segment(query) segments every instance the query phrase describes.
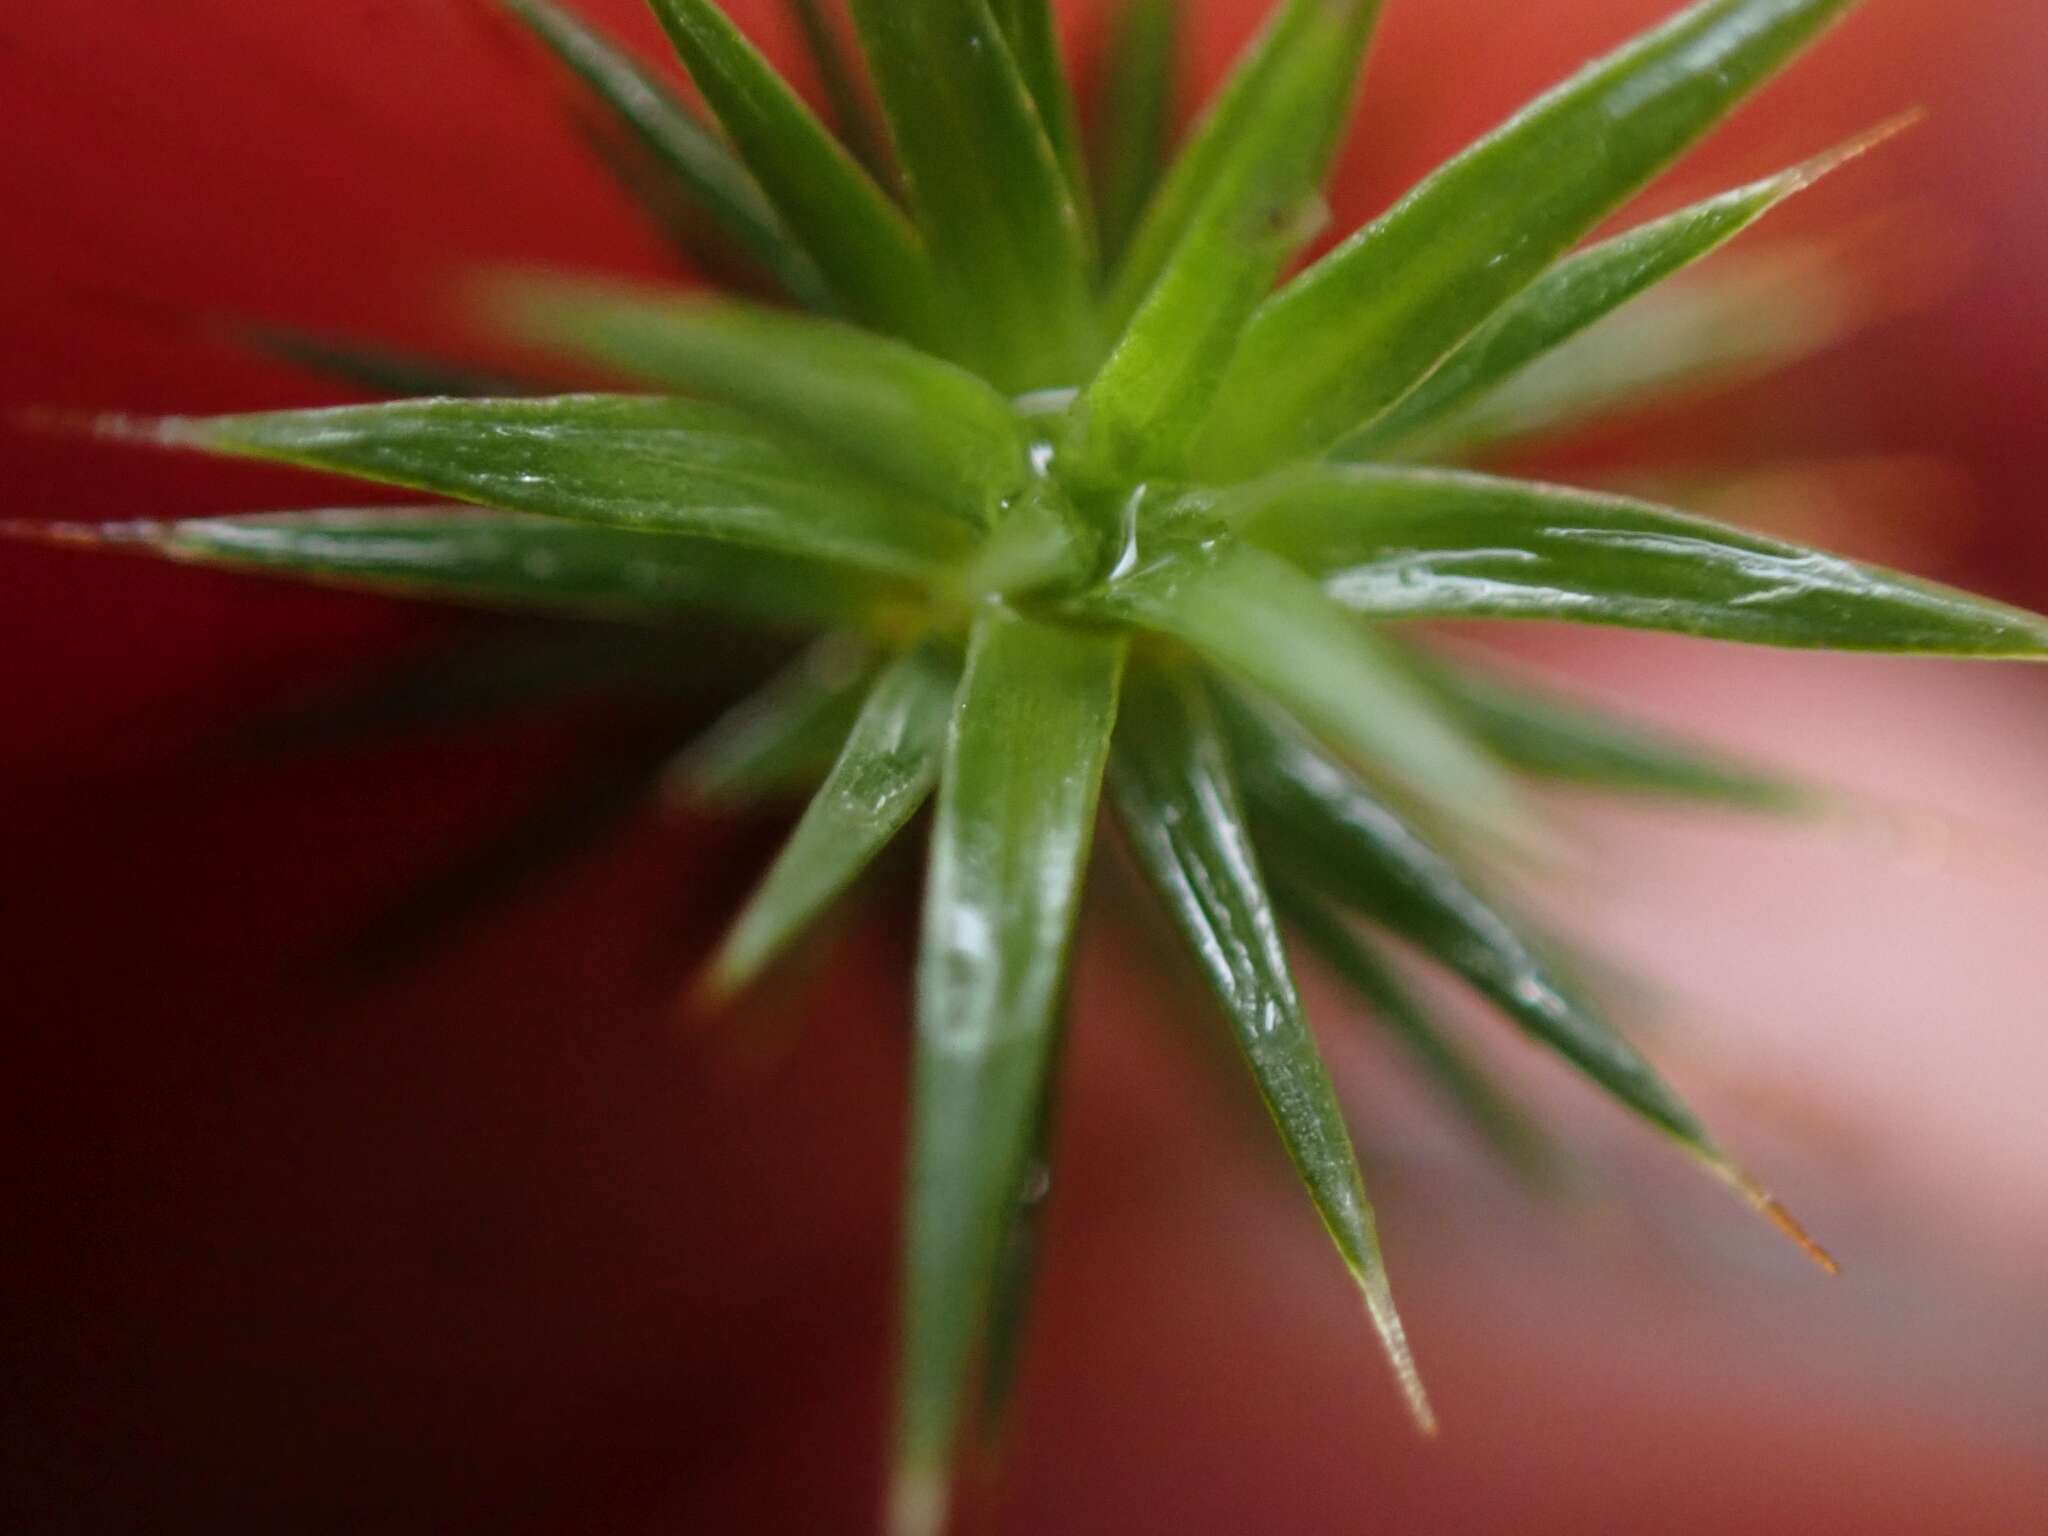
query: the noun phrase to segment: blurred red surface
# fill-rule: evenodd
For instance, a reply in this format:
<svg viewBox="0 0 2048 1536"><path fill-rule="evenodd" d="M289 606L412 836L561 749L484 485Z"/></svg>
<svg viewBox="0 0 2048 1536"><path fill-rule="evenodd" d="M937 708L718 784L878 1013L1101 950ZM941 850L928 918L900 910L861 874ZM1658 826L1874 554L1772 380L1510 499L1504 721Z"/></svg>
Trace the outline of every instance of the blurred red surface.
<svg viewBox="0 0 2048 1536"><path fill-rule="evenodd" d="M447 622L398 606L38 547L0 549L8 1229L2 1506L21 1530L862 1530L875 1503L884 1401L902 1055L901 937L869 924L838 942L831 976L729 1033L678 1024L671 985L756 864L759 832L639 825L462 938L437 965L340 1003L309 994L296 961L404 878L513 809L577 754L573 735L536 725L257 768L193 752L226 722L441 632ZM1850 1276L1831 1288L1559 1083L1634 1214L1593 1230L1532 1209L1470 1161L1377 1053L1348 1050L1402 1294L1448 1424L1442 1444L1409 1438L1340 1278L1235 1104L1176 1051L1165 997L1107 940L1084 956L1061 1193L1004 1530L2027 1531L2047 1508L2048 1353L2037 1314L2048 1258L2040 1175L2045 816L2035 789L2048 697L2029 675L1545 639L1537 654L1671 719L1964 824L1941 863L1909 864L1872 846L1610 813L1583 822L1601 878L1568 897L1580 922L1692 991L1717 1027L1669 1044L1676 1068L1845 1252ZM15 8L1 20L0 403L66 409L204 410L320 399L319 387L221 347L206 325L236 315L442 345L460 336L449 283L475 261L551 261L654 274L664 257L585 161L555 108L550 75L476 4L126 2ZM1873 4L1670 184L1692 192L1786 161L1917 101L1930 123L1786 216L1788 230L1828 230L1877 208L1961 258L1935 300L1765 391L1656 425L1675 448L1937 460L1957 502L1937 546L1943 574L2048 605L2048 537L2033 509L2035 427L2047 399L2045 11L1997 0ZM1393 1L1336 201L1345 226L1574 62L1666 9L1659 0ZM16 432L0 441L7 517L92 518L310 502L309 482ZM1255 6L1199 5L1203 76L1251 26ZM655 49L634 0L590 0L588 10ZM736 7L778 37L771 5Z"/></svg>

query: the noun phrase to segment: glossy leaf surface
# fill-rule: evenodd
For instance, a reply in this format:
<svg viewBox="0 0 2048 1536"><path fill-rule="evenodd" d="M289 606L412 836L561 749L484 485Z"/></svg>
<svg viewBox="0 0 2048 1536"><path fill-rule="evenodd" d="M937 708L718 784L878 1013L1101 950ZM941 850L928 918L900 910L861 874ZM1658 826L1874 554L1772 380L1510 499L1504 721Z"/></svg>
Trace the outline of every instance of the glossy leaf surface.
<svg viewBox="0 0 2048 1536"><path fill-rule="evenodd" d="M673 758L664 775L663 796L674 807L728 811L812 793L836 760L868 694L880 662L872 648L840 633L819 640L760 688L736 704Z"/></svg>
<svg viewBox="0 0 2048 1536"><path fill-rule="evenodd" d="M1338 438L1369 423L1419 383L1448 353L1775 71L1855 0L1705 0L1573 77L1431 175L1397 204L1287 286L1261 310L1227 379L1204 440L1205 473L1235 477L1324 450Z"/></svg>
<svg viewBox="0 0 2048 1536"><path fill-rule="evenodd" d="M1063 987L1068 948L1092 834L1101 776L1117 706L1123 640L1023 619L991 607L977 619L947 743L932 844L919 963L894 1510L901 1530L937 1529L978 1350L982 1347L1005 1228L1026 1172Z"/></svg>
<svg viewBox="0 0 2048 1536"><path fill-rule="evenodd" d="M907 576L931 576L966 550L967 532L957 521L867 481L838 459L780 436L725 408L665 397L581 395L507 400L430 400L138 423L115 417L102 424L113 435L235 456L275 461L421 490L510 511L529 512L624 528L715 538Z"/></svg>
<svg viewBox="0 0 2048 1536"><path fill-rule="evenodd" d="M1717 249L1794 194L1806 188L1892 130L1885 129L1821 157L1657 219L1560 262L1493 315L1424 380L1362 432L1345 439L1336 450L1336 457L1363 460L1389 457L1421 431L1495 387L1645 291Z"/></svg>
<svg viewBox="0 0 2048 1536"><path fill-rule="evenodd" d="M932 271L918 236L891 198L837 141L712 0L650 0L656 14L698 86L774 209L821 271L840 307L855 320L942 349L946 330L932 300Z"/></svg>
<svg viewBox="0 0 2048 1536"><path fill-rule="evenodd" d="M1564 1164L1558 1149L1475 1058L1441 1028L1384 954L1326 900L1300 882L1275 880L1276 897L1289 924L1335 977L1363 1001L1374 1020L1396 1039L1447 1104L1508 1167L1544 1186L1557 1184Z"/></svg>
<svg viewBox="0 0 2048 1536"><path fill-rule="evenodd" d="M838 757L777 858L735 922L712 963L707 979L713 994L726 998L745 988L843 892L924 802L937 776L940 753L959 673L957 659L945 645L933 643L911 650L883 670L866 699Z"/></svg>
<svg viewBox="0 0 2048 1536"><path fill-rule="evenodd" d="M1701 1125L1641 1056L1591 1005L1576 996L1486 897L1404 820L1331 759L1254 708L1235 704L1226 711L1250 800L1261 818L1260 841L1277 865L1283 858L1298 878L1387 928L1471 984L1533 1038L1557 1051L1624 1104L1685 1144L1699 1150L1709 1145Z"/></svg>
<svg viewBox="0 0 2048 1536"><path fill-rule="evenodd" d="M1134 664L1126 687L1122 721L1108 773L1108 792L1132 850L1179 928L1223 1012L1298 1175L1362 1295L1413 1413L1425 1433L1435 1428L1385 1276L1368 1198L1335 1093L1301 1004L1253 849L1226 743L1200 678L1180 668Z"/></svg>
<svg viewBox="0 0 2048 1536"><path fill-rule="evenodd" d="M1108 360L1075 407L1087 451L1115 466L1125 480L1185 473L1185 448L1205 415L1247 323L1284 267L1320 223L1324 213L1318 190L1337 129L1346 116L1359 59L1379 9L1375 0L1322 1L1303 7L1301 24L1283 12L1275 39L1261 57L1260 112L1241 125Z"/></svg>
<svg viewBox="0 0 2048 1536"><path fill-rule="evenodd" d="M953 321L977 368L1008 392L1074 385L1093 360L1095 345L1088 242L1074 196L1017 61L986 0L854 0L853 10L906 179L913 208L953 306Z"/></svg>
<svg viewBox="0 0 2048 1536"><path fill-rule="evenodd" d="M1381 637L1322 597L1313 581L1282 561L1227 537L1169 546L1080 600L1085 611L1169 634L1193 646L1221 667L1259 686L1354 758L1387 775L1404 795L1468 825L1501 826L1512 821L1516 796L1494 764L1435 704Z"/></svg>
<svg viewBox="0 0 2048 1536"><path fill-rule="evenodd" d="M59 524L13 530L60 541L134 547L191 563L245 568L316 582L507 610L570 613L647 622L673 622L699 610L801 626L856 623L912 596L908 587L798 557L697 538L660 535L456 506L345 509L90 525Z"/></svg>
<svg viewBox="0 0 2048 1536"><path fill-rule="evenodd" d="M1535 483L1448 471L1349 466L1311 469L1247 488L1225 506L1247 536L1316 575L1336 600L1375 617L1520 617L1665 630L1720 640L1793 647L2018 658L2048 655L2048 620L1947 588L1631 499Z"/></svg>
<svg viewBox="0 0 2048 1536"><path fill-rule="evenodd" d="M1590 788L1656 796L1776 814L1796 814L1817 808L1821 796L1807 786L1701 746L1517 679L1511 683L1473 668L1444 662L1417 650L1410 658L1423 680L1500 759L1523 773Z"/></svg>
<svg viewBox="0 0 2048 1536"><path fill-rule="evenodd" d="M1094 80L1093 182L1101 259L1114 269L1163 174L1173 126L1182 10L1178 0L1120 0L1112 15L1105 51Z"/></svg>
<svg viewBox="0 0 2048 1536"><path fill-rule="evenodd" d="M750 173L725 141L705 126L687 104L615 44L554 0L500 0L586 87L607 121L665 171L668 184L681 193L731 245L770 274L791 298L810 308L831 309L834 302L818 266L794 238ZM669 207L649 196L650 210L664 226L672 220Z"/></svg>
<svg viewBox="0 0 2048 1536"><path fill-rule="evenodd" d="M1031 477L1020 420L1007 401L972 373L899 342L855 327L733 302L705 302L565 279L522 279L500 285L495 303L528 338L642 382L733 405L796 436L814 439L870 471L976 524L988 522L996 502L1019 492Z"/></svg>

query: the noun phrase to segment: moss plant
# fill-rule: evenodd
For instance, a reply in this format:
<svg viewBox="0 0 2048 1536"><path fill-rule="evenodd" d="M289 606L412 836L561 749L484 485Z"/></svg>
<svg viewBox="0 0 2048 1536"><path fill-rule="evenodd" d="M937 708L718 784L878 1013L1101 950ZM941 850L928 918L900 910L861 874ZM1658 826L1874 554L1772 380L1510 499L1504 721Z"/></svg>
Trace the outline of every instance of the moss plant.
<svg viewBox="0 0 2048 1536"><path fill-rule="evenodd" d="M525 348L633 383L633 393L503 394L436 378L433 397L311 411L101 422L110 437L327 470L445 498L415 507L230 517L67 531L204 561L621 626L616 649L688 664L658 628L703 611L823 638L671 770L702 798L738 802L806 780L816 792L705 976L714 999L754 982L932 800L920 946L890 1522L904 1536L942 1529L963 1434L1002 1412L1048 1138L1067 955L1099 810L1106 810L1196 959L1420 1425L1433 1422L1382 1264L1364 1183L1291 974L1287 927L1420 1052L1454 1101L1505 1143L1528 1133L1406 990L1387 941L1451 973L1804 1244L1799 1231L1487 886L1488 865L1540 856L1550 839L1518 786L1536 776L1777 811L1804 803L1800 788L1436 657L1403 630L1412 619L1501 617L1624 626L1766 645L1988 657L2048 655L2048 623L1963 594L1646 502L1459 468L1477 435L1513 429L1515 391L1539 420L1570 413L1577 379L1683 372L1687 357L1639 357L1606 318L1866 147L1874 135L1589 246L1588 234L1844 13L1853 0L1705 0L1585 68L1460 154L1295 276L1380 6L1372 0L1283 0L1170 154L1176 15L1172 0L1130 0L1118 14L1086 144L1045 0L852 0L853 55L834 14L796 4L838 131L817 117L712 0L651 0L705 104L700 111L553 0L501 0L583 83L595 142L700 262L761 297L744 300L523 277L485 283L482 312Z"/></svg>

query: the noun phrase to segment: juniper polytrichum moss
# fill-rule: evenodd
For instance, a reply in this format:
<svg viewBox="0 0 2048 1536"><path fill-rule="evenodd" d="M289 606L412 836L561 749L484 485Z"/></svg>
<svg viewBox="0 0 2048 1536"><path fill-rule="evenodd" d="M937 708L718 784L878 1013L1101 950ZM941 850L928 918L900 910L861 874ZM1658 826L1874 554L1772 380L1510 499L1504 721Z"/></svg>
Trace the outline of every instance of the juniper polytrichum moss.
<svg viewBox="0 0 2048 1536"><path fill-rule="evenodd" d="M590 623L663 658L661 631L705 611L818 641L675 763L670 775L729 805L805 782L816 792L708 968L707 993L731 996L778 960L928 801L890 1519L901 1533L939 1530L964 1435L1000 1421L1024 1295L1062 1031L1064 973L1100 801L1192 953L1421 1425L1432 1417L1389 1290L1361 1172L1294 981L1289 933L1416 1050L1452 1103L1508 1148L1534 1134L1408 988L1403 966L1437 965L1804 1242L1491 884L1550 844L1522 789L1532 777L1778 812L1810 803L1803 787L1486 673L1418 641L1411 620L1516 618L1631 627L1755 644L1994 658L2048 655L2048 624L2021 611L1648 502L1461 468L1483 442L1721 362L1727 337L1773 329L1739 304L1656 343L1653 289L1867 146L1877 134L1588 245L1596 227L1851 7L1851 0L1705 0L1582 69L1298 271L1380 7L1371 0L1283 0L1176 144L1177 6L1130 0L1114 13L1085 137L1046 0L852 0L851 21L792 0L828 113L808 106L712 0L652 0L702 106L551 0L499 0L566 68L590 142L705 271L748 299L503 275L482 283L481 313L531 355L632 383L628 393L539 393L414 367L427 399L224 417L102 421L111 436L324 470L447 498L446 503L63 529L204 561ZM372 371L370 358L331 348L315 360Z"/></svg>

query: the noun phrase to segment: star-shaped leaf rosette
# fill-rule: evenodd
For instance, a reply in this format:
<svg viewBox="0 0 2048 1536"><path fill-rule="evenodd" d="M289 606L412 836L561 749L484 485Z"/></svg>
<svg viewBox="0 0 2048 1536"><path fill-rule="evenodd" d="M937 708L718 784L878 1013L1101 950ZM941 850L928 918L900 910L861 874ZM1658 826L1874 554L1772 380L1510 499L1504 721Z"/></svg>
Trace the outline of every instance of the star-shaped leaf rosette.
<svg viewBox="0 0 2048 1536"><path fill-rule="evenodd" d="M1488 865L1540 857L1550 841L1518 788L1530 776L1777 811L1804 803L1802 788L1430 653L1412 620L1507 618L1621 626L1753 644L2000 658L2048 655L2048 622L1952 590L1639 500L1464 469L1475 444L1716 363L1756 317L1739 295L1688 333L1658 337L1652 289L1869 145L1874 135L1589 246L1582 240L1842 14L1853 0L1706 0L1590 65L1463 152L1295 276L1380 7L1371 0L1283 0L1170 154L1177 7L1132 0L1116 15L1086 144L1045 0L852 0L853 56L836 18L797 4L836 134L711 0L652 0L704 104L701 110L552 0L500 0L574 73L592 135L629 187L750 300L528 277L491 281L484 309L527 349L633 383L633 393L463 393L328 409L101 423L120 439L304 466L446 498L431 504L70 529L172 556L617 626L617 650L674 657L660 628L706 612L820 638L671 770L728 804L809 780L811 801L709 967L707 994L737 994L801 938L928 801L891 1518L903 1536L941 1529L963 1436L1000 1410L1049 1132L1068 954L1101 803L1194 956L1421 1425L1432 1418L1394 1306L1360 1169L1295 984L1288 931L1416 1049L1455 1102L1507 1139L1507 1111L1403 981L1414 960L1442 967L1805 1244L1806 1239L1488 886Z"/></svg>

